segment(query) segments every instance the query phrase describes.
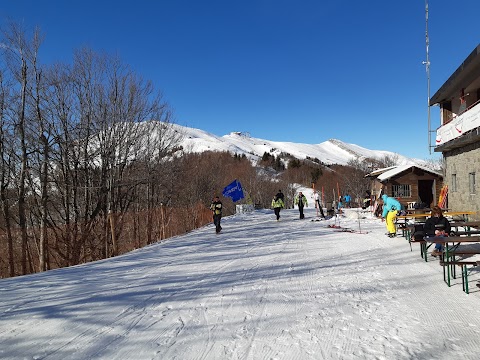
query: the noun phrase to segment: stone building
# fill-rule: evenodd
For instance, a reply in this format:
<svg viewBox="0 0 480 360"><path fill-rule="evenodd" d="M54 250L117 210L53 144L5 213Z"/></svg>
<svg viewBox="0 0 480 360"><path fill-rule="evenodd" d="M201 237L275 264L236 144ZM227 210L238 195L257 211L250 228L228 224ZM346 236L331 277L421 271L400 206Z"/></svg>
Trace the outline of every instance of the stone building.
<svg viewBox="0 0 480 360"><path fill-rule="evenodd" d="M442 152L445 167L444 182L448 187L448 207L455 211L475 211L476 213L472 218L479 219L480 209L480 190L477 184L480 173L480 44L470 54L433 96L430 100L430 106L440 105L440 126L436 132L435 152Z"/></svg>

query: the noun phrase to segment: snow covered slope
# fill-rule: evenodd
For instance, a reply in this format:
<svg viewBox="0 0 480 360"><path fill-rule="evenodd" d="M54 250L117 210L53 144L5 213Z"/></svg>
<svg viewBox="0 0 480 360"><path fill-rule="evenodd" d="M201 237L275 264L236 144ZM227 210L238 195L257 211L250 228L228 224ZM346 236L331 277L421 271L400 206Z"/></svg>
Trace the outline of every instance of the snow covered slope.
<svg viewBox="0 0 480 360"><path fill-rule="evenodd" d="M306 220L300 221L297 209L282 210L281 221L277 222L272 210L267 210L227 217L223 221L223 232L216 236L212 225L117 257L83 265L26 276L0 280L0 359L23 359L67 360L88 359L182 360L245 359L309 360L322 359L364 360L377 359L478 359L480 350L480 291L475 285L480 276L479 271L469 271L471 293L467 296L462 290L462 280L458 273L450 288L443 282L443 267L432 257L426 263L419 255L419 244L413 244L413 252L404 237L386 238L384 222L356 209L347 210L354 215L313 222L315 209L310 207L305 210Z"/></svg>
<svg viewBox="0 0 480 360"><path fill-rule="evenodd" d="M362 160L367 158L382 159L386 156L399 158L397 165L414 164L425 164L424 160L408 158L399 154L388 151L378 150L370 150L354 144L346 143L336 139L331 139L318 144L310 144L273 141L251 137L248 133L234 132L220 137L199 129L190 128L174 124L174 128L184 136L181 146L188 152L221 151L226 151L240 155L244 154L252 160L257 160L266 152L276 156L282 153L287 153L299 159L304 159L308 157L313 159L317 159L326 164L334 164L345 165L351 160Z"/></svg>

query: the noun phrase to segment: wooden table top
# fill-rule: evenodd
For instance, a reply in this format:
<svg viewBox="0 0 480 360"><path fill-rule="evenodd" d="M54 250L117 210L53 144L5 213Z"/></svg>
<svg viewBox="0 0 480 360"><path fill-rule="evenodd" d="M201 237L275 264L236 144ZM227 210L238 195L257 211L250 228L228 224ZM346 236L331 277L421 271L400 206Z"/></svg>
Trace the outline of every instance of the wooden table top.
<svg viewBox="0 0 480 360"><path fill-rule="evenodd" d="M451 227L480 227L480 221L453 221L455 222L450 222Z"/></svg>
<svg viewBox="0 0 480 360"><path fill-rule="evenodd" d="M419 214L411 214L403 215L399 215L396 217L402 219L415 218L422 218L429 217L432 215L429 213L421 213ZM449 216L468 215L472 215L476 213L472 211L455 211L453 212L444 212L443 215L445 217Z"/></svg>
<svg viewBox="0 0 480 360"><path fill-rule="evenodd" d="M444 237L440 237L436 236L438 237L424 237L425 242L440 243L438 244L453 243L474 242L480 242L480 236L458 236Z"/></svg>

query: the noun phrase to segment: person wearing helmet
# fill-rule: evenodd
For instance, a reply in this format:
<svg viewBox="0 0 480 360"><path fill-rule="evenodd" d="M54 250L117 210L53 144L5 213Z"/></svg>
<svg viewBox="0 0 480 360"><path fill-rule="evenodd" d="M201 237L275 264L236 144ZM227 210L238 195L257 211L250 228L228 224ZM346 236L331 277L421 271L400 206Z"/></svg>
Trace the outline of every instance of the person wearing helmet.
<svg viewBox="0 0 480 360"><path fill-rule="evenodd" d="M386 194L382 195L383 205L382 218L386 220L386 225L389 237L396 237L396 228L395 223L398 212L401 210L401 205L399 201L392 197L388 197Z"/></svg>

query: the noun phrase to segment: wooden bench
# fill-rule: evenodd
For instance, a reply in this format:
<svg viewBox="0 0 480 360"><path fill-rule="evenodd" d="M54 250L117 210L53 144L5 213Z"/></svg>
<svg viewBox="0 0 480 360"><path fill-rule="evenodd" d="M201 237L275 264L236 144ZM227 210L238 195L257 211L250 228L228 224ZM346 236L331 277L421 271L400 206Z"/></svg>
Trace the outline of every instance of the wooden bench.
<svg viewBox="0 0 480 360"><path fill-rule="evenodd" d="M480 228L480 221L454 221L450 222L451 227L456 229L457 231L459 227L467 228L468 229L472 227L475 228Z"/></svg>
<svg viewBox="0 0 480 360"><path fill-rule="evenodd" d="M456 236L467 236L476 235L480 234L480 230L467 230L463 231L452 231L452 233Z"/></svg>
<svg viewBox="0 0 480 360"><path fill-rule="evenodd" d="M470 260L457 260L455 261L449 261L448 264L450 266L460 266L462 271L462 290L467 294L469 294L468 277L468 270L467 266L472 264L472 267L478 266L478 261ZM453 271L453 278L455 278L455 271Z"/></svg>
<svg viewBox="0 0 480 360"><path fill-rule="evenodd" d="M397 223L400 224L402 223L406 225L408 220L412 220L416 222L418 221L421 222L427 220L425 219L431 216L431 214L429 213L423 213L419 214L415 214L399 215L397 217ZM444 212L443 215L444 216L451 219L455 217L460 217L462 222L463 221L465 222L468 221L468 215L472 215L476 213L472 211L457 211L455 212Z"/></svg>
<svg viewBox="0 0 480 360"><path fill-rule="evenodd" d="M460 266L462 271L462 288L464 292L469 293L468 284L468 270L467 266L470 265L473 267L478 266L479 261L474 259L469 260L464 258L460 259L455 259L455 257L460 256L462 257L476 255L480 255L480 249L461 249L457 250L453 250L448 252L448 258L445 258L445 252L443 255L443 261L441 261L441 265L443 265L444 269L444 280L446 276L445 270L445 266L449 266L453 278L455 279L456 275L455 266ZM452 260L449 259L451 256Z"/></svg>
<svg viewBox="0 0 480 360"><path fill-rule="evenodd" d="M411 250L413 252L411 244L414 243L419 243L420 245L420 255L425 261L426 263L428 260L428 255L427 253L428 247L425 240L416 240L409 238L409 242Z"/></svg>
<svg viewBox="0 0 480 360"><path fill-rule="evenodd" d="M415 226L422 225L422 229L425 223L425 219L422 220L424 221L415 221L415 223L411 224L407 223L407 221L402 222L398 221L395 223L397 231L397 233L400 229L402 232L402 236L406 238L408 240L412 233L412 230L415 230Z"/></svg>
<svg viewBox="0 0 480 360"><path fill-rule="evenodd" d="M470 254L480 254L480 249L469 250L471 249L459 249L459 245L469 243L471 244L476 243L480 243L480 236L451 236L447 237L437 236L432 237L424 237L426 244L441 244L444 249L443 253L443 257L446 257L443 268L444 270L444 280L450 288L451 284L450 282L451 276L451 267L445 265L449 261L454 261L456 259L450 260L450 256L459 255L463 252L464 253L468 252Z"/></svg>

